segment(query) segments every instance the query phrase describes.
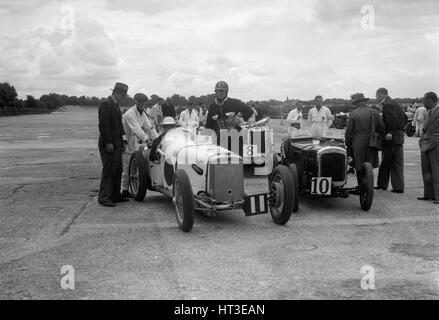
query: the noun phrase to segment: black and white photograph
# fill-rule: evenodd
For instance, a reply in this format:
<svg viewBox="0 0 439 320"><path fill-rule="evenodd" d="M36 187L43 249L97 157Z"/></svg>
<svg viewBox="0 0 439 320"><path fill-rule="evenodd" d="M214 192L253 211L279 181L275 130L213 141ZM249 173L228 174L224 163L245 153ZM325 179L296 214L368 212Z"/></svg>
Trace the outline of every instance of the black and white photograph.
<svg viewBox="0 0 439 320"><path fill-rule="evenodd" d="M0 0L0 300L117 300L168 301L162 318L190 318L265 317L273 311L270 302L305 300L439 300L439 2L435 0L221 0Z"/></svg>

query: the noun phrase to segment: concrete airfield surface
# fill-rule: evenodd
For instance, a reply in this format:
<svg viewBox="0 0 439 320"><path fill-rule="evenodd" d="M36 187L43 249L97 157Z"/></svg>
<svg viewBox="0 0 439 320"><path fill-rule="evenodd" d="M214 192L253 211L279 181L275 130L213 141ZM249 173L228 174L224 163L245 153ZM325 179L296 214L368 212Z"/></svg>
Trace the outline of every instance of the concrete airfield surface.
<svg viewBox="0 0 439 320"><path fill-rule="evenodd" d="M274 225L269 214L246 218L242 211L224 212L214 219L197 215L191 233L183 233L178 229L171 200L158 193L149 192L143 203L131 201L112 208L102 207L95 202L101 169L97 143L97 108L84 108L70 112L0 118L0 299L439 299L439 206L416 200L416 196L423 194L417 138L407 138L405 146L406 192L402 195L377 190L372 209L368 212L361 211L358 197L352 196L347 199L301 199L299 212L284 226ZM61 268L67 264L74 268L75 288L66 290L61 287ZM245 183L249 193L266 190L266 177L247 177ZM375 289L364 290L361 285L363 277L373 275L365 265L373 267ZM272 120L277 145L287 129L279 126L279 121ZM363 280L369 287L372 282Z"/></svg>

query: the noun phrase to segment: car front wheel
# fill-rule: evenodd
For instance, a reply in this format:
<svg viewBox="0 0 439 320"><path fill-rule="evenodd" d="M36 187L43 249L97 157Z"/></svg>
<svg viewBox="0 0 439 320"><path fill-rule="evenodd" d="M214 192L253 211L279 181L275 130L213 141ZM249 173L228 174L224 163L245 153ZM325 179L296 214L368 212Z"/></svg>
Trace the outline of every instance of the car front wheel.
<svg viewBox="0 0 439 320"><path fill-rule="evenodd" d="M292 200L294 192L293 178L291 172L287 167L283 165L278 165L273 171L269 177L269 192L270 210L272 218L275 223L279 225L283 225L287 223L291 217L293 205L293 201Z"/></svg>
<svg viewBox="0 0 439 320"><path fill-rule="evenodd" d="M173 200L176 212L176 216L178 225L181 230L185 232L189 232L192 229L194 221L194 198L191 184L187 173L183 170L180 169L175 172L174 176L173 187L173 193L174 197Z"/></svg>
<svg viewBox="0 0 439 320"><path fill-rule="evenodd" d="M141 202L145 197L148 187L150 184L150 177L148 173L148 160L144 158L142 153L139 151L135 151L132 155L130 159L129 170L129 183L130 191L133 196L135 200Z"/></svg>

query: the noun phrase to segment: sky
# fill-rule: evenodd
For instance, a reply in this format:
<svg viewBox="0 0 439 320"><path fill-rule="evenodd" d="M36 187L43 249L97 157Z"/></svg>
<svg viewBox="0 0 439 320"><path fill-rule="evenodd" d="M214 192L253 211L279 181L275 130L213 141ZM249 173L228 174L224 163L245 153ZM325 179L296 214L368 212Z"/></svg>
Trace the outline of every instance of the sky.
<svg viewBox="0 0 439 320"><path fill-rule="evenodd" d="M332 0L214 0L96 0L92 1L32 0L0 0L0 82L8 82L15 86L21 99L28 94L38 97L42 94L53 92L70 95L107 96L117 80L129 85L129 95L139 92L166 97L176 93L189 97L213 93L215 84L219 80L228 81L230 88L229 95L246 101L294 98L308 100L319 94L327 98L349 98L352 93L362 92L369 97L373 97L377 88L386 87L392 97L422 97L426 91L439 91L439 1L435 0Z"/></svg>

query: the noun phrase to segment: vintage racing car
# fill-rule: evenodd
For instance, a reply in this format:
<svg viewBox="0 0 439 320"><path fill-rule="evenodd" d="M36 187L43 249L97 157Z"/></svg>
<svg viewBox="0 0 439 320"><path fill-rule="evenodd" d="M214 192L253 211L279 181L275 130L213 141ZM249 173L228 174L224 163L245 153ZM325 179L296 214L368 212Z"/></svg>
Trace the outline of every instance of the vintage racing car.
<svg viewBox="0 0 439 320"><path fill-rule="evenodd" d="M351 194L360 195L360 200L361 208L366 211L370 210L373 200L374 193L373 182L373 170L371 164L367 162L363 164L364 172L363 178L359 185L352 187L346 187L347 182L348 162L347 152L344 143L344 139L331 137L326 137L317 139L310 136L295 136L284 138L281 143L280 150L280 154L274 156L274 161L289 167L294 181L293 207L298 209L299 195L310 195L322 197L347 197Z"/></svg>
<svg viewBox="0 0 439 320"><path fill-rule="evenodd" d="M150 149L140 146L138 151L132 154L129 167L129 180L130 190L137 201L143 201L147 190L160 192L173 199L178 226L183 231L187 232L191 230L194 220L194 212L199 211L211 216L222 210L243 209L246 216L266 213L270 210L273 221L277 224L286 224L291 216L292 203L289 195L292 191L292 175L286 166L280 166L272 171L269 186L269 192L260 194L248 195L244 192L244 170L242 157L226 149L216 145L210 136L197 135L185 128L175 127L159 135Z"/></svg>

